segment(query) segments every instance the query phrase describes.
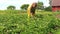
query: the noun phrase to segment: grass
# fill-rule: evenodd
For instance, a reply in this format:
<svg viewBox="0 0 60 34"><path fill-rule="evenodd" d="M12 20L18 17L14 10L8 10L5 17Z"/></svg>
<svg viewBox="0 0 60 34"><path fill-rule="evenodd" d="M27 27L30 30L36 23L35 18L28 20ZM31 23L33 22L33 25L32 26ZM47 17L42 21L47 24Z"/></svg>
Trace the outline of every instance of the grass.
<svg viewBox="0 0 60 34"><path fill-rule="evenodd" d="M36 14L34 18L32 16L28 21L27 14L26 12L23 12L15 10L3 10L5 11L0 11L0 34L52 34L50 33L55 34L60 34L59 31L60 33L60 19L57 19L55 15L58 13L49 12L44 12L46 11L38 12L40 11L37 12L36 10Z"/></svg>

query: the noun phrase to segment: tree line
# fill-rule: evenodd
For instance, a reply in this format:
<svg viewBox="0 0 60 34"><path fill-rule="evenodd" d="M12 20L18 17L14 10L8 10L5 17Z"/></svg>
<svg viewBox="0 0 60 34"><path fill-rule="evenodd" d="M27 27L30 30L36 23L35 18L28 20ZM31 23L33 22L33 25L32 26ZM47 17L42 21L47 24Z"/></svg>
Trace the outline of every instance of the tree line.
<svg viewBox="0 0 60 34"><path fill-rule="evenodd" d="M51 11L52 11L51 6L49 6L44 8L43 3L44 2L38 2L37 4L37 8L35 9L40 10ZM27 9L29 5L30 4L23 4L23 6L22 4L20 8L23 10L27 10ZM17 7L11 5L7 7L7 10L15 10L16 8Z"/></svg>

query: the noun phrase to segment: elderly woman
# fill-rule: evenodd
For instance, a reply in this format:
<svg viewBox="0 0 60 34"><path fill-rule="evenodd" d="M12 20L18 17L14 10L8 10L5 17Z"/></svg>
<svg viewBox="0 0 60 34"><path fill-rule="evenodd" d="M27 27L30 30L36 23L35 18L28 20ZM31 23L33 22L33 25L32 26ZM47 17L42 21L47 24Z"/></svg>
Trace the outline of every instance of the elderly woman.
<svg viewBox="0 0 60 34"><path fill-rule="evenodd" d="M33 4L29 5L28 10L27 8L28 17L33 16L35 15L35 11L37 6L37 3L31 3Z"/></svg>

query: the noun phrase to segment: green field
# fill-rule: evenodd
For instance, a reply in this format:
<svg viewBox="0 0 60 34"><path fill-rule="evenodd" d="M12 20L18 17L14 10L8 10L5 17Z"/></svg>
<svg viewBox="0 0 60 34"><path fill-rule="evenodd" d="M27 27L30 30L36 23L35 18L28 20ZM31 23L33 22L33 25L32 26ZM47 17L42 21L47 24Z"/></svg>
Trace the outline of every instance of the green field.
<svg viewBox="0 0 60 34"><path fill-rule="evenodd" d="M0 34L60 34L60 19L55 16L59 13L48 12L46 11L47 12L43 11L36 11L36 14L34 18L32 17L28 18L27 15L28 14L24 11L10 10L3 10L5 11L0 10Z"/></svg>

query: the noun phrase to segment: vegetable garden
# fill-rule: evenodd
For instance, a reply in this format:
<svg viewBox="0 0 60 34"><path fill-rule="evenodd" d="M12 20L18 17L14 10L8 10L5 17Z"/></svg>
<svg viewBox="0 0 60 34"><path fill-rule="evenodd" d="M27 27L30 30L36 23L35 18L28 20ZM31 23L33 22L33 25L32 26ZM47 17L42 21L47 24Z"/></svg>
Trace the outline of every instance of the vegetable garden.
<svg viewBox="0 0 60 34"><path fill-rule="evenodd" d="M26 12L24 13L19 11L11 10L10 11L8 10L9 11L3 10L5 11L0 11L0 34L60 34L60 19L56 18L56 16L54 16L58 13L56 12L57 13L49 12L43 12L45 11L40 12L36 12L36 13L35 17L31 17L29 18L27 17L27 13Z"/></svg>

